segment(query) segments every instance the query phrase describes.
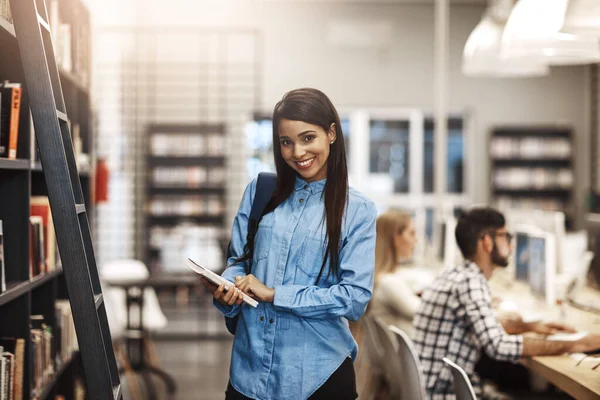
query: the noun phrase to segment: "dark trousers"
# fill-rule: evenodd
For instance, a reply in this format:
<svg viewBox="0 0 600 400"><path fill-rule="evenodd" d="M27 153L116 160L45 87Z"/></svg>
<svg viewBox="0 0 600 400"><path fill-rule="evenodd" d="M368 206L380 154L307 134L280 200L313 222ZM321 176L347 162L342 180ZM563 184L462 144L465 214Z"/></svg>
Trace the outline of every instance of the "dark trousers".
<svg viewBox="0 0 600 400"><path fill-rule="evenodd" d="M340 400L355 400L358 396L356 389L356 384L353 364L351 358L347 358L335 372L330 377L309 399L312 400L329 400L333 399ZM229 382L226 392L225 400L253 400L241 394L232 387Z"/></svg>

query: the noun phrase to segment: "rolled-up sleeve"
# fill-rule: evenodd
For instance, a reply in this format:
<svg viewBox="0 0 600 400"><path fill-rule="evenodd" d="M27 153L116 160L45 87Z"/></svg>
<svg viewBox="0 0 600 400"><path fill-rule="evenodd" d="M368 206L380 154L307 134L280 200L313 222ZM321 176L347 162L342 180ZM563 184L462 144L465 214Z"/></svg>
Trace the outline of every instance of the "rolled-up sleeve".
<svg viewBox="0 0 600 400"><path fill-rule="evenodd" d="M317 286L287 285L280 285L275 287L274 305L276 309L290 312L300 317L315 318L327 318L344 317L351 321L356 321L362 316L372 295L374 270L375 234L376 209L371 201L364 201L357 209L348 226L348 232L347 239L340 251L339 272L340 282L328 288L321 288Z"/></svg>
<svg viewBox="0 0 600 400"><path fill-rule="evenodd" d="M460 306L464 311L467 322L472 328L475 339L479 341L486 354L491 358L500 361L516 362L521 358L523 349L523 337L520 335L508 335L498 321L491 306L491 299L485 283L481 281L485 278L470 277L459 284L457 287Z"/></svg>
<svg viewBox="0 0 600 400"><path fill-rule="evenodd" d="M257 179L255 178L247 186L241 200L239 208L233 223L231 241L231 257L228 258L227 263L228 266L222 274L222 277L232 282L235 282L235 276L246 276L246 270L243 263L235 263L235 260L243 254L246 241L248 226L248 222L256 189L256 185ZM237 315L243 305L226 306L213 299L213 304L227 317L233 317Z"/></svg>

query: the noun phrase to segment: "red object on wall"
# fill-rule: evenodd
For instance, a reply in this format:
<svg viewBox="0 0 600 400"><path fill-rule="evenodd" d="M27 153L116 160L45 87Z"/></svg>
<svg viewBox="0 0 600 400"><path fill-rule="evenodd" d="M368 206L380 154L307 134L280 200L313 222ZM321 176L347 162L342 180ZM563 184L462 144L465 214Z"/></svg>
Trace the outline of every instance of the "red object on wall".
<svg viewBox="0 0 600 400"><path fill-rule="evenodd" d="M109 172L108 165L105 159L98 159L96 166L95 189L95 204L108 201L108 190Z"/></svg>

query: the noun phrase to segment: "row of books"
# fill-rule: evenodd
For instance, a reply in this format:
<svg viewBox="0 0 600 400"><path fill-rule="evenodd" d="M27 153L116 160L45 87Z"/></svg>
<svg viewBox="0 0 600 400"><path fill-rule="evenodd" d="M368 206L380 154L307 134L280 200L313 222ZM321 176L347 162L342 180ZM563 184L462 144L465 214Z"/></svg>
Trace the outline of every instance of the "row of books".
<svg viewBox="0 0 600 400"><path fill-rule="evenodd" d="M541 159L570 159L572 152L572 145L568 138L533 138L535 137L519 138L495 137L490 144L492 157L498 159L530 159L534 160Z"/></svg>
<svg viewBox="0 0 600 400"><path fill-rule="evenodd" d="M222 233L220 229L212 226L205 226L187 223L172 227L164 226L152 226L150 230L150 238L149 242L151 247L155 248L159 248L173 238L183 241L191 237L195 243L212 242L218 242L222 237Z"/></svg>
<svg viewBox="0 0 600 400"><path fill-rule="evenodd" d="M151 154L155 156L221 156L225 154L226 139L224 135L220 133L206 135L194 134L167 134L157 133L152 135L151 140Z"/></svg>
<svg viewBox="0 0 600 400"><path fill-rule="evenodd" d="M205 185L211 185L215 186L224 184L226 173L224 168L187 167L155 167L152 172L153 184L158 187L176 187L199 188Z"/></svg>
<svg viewBox="0 0 600 400"><path fill-rule="evenodd" d="M188 196L179 196L175 198L168 196L160 196L150 201L149 206L149 211L152 216L168 216L172 215L183 216L219 216L223 214L224 210L224 203L219 196L211 195L204 196L200 195L192 195Z"/></svg>
<svg viewBox="0 0 600 400"><path fill-rule="evenodd" d="M25 357L25 340L22 338L0 338L0 399L5 400L22 400L24 392L23 390Z"/></svg>
<svg viewBox="0 0 600 400"><path fill-rule="evenodd" d="M13 159L17 159L17 151L22 90L21 84L7 81L2 82L4 83L0 83L0 157Z"/></svg>
<svg viewBox="0 0 600 400"><path fill-rule="evenodd" d="M160 228L152 227L150 241L151 246L158 251L157 257L150 260L150 268L153 273L190 272L185 265L186 257L202 260L203 266L217 272L224 267L225 256L220 244L222 232L220 228L213 226L201 226L200 224L182 223L176 226Z"/></svg>
<svg viewBox="0 0 600 400"><path fill-rule="evenodd" d="M49 201L46 196L35 196L30 199L30 278L41 274L55 271L57 266L60 262L59 252L57 250L57 245L52 216Z"/></svg>
<svg viewBox="0 0 600 400"><path fill-rule="evenodd" d="M8 0L0 0L0 18L2 18L6 20L10 23L12 24L13 22L12 13L10 7L10 1Z"/></svg>
<svg viewBox="0 0 600 400"><path fill-rule="evenodd" d="M49 22L58 66L69 73L73 72L84 86L88 86L90 76L89 53L90 27L80 23L73 25L69 23L65 23L61 17L60 12L59 0L50 0L48 3ZM78 7L69 7L69 12L74 14L70 19L73 21L82 21L85 20L78 15L82 10Z"/></svg>
<svg viewBox="0 0 600 400"><path fill-rule="evenodd" d="M557 211L563 211L567 206L566 202L560 200L555 198L517 198L506 196L499 196L495 198L494 206L500 209L521 209L534 210Z"/></svg>
<svg viewBox="0 0 600 400"><path fill-rule="evenodd" d="M573 173L571 169L565 168L552 169L548 168L514 168L497 168L493 174L493 181L495 189L508 189L513 190L526 189L570 189L573 185Z"/></svg>
<svg viewBox="0 0 600 400"><path fill-rule="evenodd" d="M77 338L76 336L70 304L68 300L56 300L55 305L55 324L53 327L47 324L42 315L33 315L30 317L31 323L31 368L33 379L31 383L31 391L33 399L40 394L49 383L58 369L73 357L74 352L78 350Z"/></svg>

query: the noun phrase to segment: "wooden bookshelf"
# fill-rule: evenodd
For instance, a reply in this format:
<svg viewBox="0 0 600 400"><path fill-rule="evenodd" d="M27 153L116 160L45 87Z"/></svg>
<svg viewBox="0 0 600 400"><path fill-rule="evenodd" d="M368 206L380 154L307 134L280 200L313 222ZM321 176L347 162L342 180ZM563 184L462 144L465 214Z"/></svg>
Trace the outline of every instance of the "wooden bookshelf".
<svg viewBox="0 0 600 400"><path fill-rule="evenodd" d="M219 231L224 229L226 203L226 185L225 126L221 124L158 124L147 127L148 149L146 161L147 176L146 181L146 220L147 242L145 248L146 261L152 272L160 269L161 250L152 245L153 235L156 228L169 231L183 224L198 226L217 227ZM197 208L192 211L183 209L170 209L168 204L162 209L163 202L177 205L186 202Z"/></svg>
<svg viewBox="0 0 600 400"><path fill-rule="evenodd" d="M4 16L0 15L0 82L7 80L21 84L23 88L20 111L17 159L0 158L0 219L3 223L4 250L7 290L0 294L0 337L23 338L25 342L23 392L23 400L33 399L32 384L34 377L30 362L32 356L31 315L43 315L45 324L56 334L57 323L55 307L57 300L69 298L62 269L58 264L55 270L30 277L30 197L47 195L43 169L38 158L34 140L24 73L14 27ZM92 173L94 165L94 137L89 86L81 76L89 76L89 72L82 70L81 65L89 67L89 63L78 62L71 71L61 68L59 72L68 116L72 125L78 124L83 152L89 155L89 167L79 173L89 216L93 215L92 188ZM56 395L63 395L67 399L75 399L75 381L83 377L79 353L75 352L70 359L55 366L55 372L40 392L35 394L36 399L53 400ZM72 24L78 33L90 30L89 12L80 0L59 0L59 22ZM91 43L78 43L76 38L71 45L89 49ZM56 359L56 348L53 348L52 361Z"/></svg>

